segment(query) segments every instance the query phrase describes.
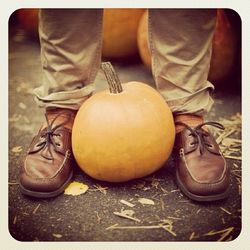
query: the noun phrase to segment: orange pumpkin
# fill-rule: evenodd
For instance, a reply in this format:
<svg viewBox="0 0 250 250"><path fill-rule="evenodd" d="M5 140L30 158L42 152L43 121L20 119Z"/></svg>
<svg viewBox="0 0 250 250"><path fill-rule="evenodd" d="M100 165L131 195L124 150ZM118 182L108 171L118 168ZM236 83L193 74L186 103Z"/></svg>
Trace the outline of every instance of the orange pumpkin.
<svg viewBox="0 0 250 250"><path fill-rule="evenodd" d="M216 84L220 83L232 72L233 66L235 62L236 46L236 39L232 30L228 17L223 9L217 9L217 19L214 37L213 40L213 48L209 74L208 79L212 82ZM138 48L141 59L144 65L149 69L151 69L151 56L149 47L148 42L148 24L147 26L148 18L148 13L146 10L141 19L139 25L137 39Z"/></svg>
<svg viewBox="0 0 250 250"><path fill-rule="evenodd" d="M103 42L102 53L103 57L116 59L130 57L135 55L138 53L137 42L137 31L139 22L141 17L144 12L144 9L104 9L103 24Z"/></svg>
<svg viewBox="0 0 250 250"><path fill-rule="evenodd" d="M173 146L175 134L175 130L172 113L161 95L153 88L141 82L129 82L124 84L120 84L118 79L111 67L107 62L102 65L108 81L110 90L105 90L97 93L90 97L80 108L75 119L72 132L72 147L75 158L80 168L89 175L95 179L112 182L122 182L148 175L159 169L166 161L170 155Z"/></svg>

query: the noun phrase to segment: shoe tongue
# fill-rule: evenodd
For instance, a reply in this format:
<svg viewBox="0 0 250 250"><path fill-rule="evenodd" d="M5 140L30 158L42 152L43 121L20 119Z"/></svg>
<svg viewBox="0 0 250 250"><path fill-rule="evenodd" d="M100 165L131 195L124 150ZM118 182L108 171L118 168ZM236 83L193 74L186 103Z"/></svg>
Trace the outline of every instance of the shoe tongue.
<svg viewBox="0 0 250 250"><path fill-rule="evenodd" d="M73 125L75 116L76 115L76 111L72 110L61 110L57 109L57 113L55 110L47 112L46 113L50 125L53 121L53 123L52 127L57 126L55 125L61 124L67 121L68 119L68 122L62 126L65 127L71 130L72 130ZM44 121L43 126L42 124L42 129L48 127L47 121Z"/></svg>
<svg viewBox="0 0 250 250"><path fill-rule="evenodd" d="M174 117L175 122L180 122L185 124L192 128L193 128L204 122L204 121L203 117L195 115L186 115L182 114L184 115L178 115ZM185 128L186 127L180 124L178 124L175 126L176 134L184 130Z"/></svg>

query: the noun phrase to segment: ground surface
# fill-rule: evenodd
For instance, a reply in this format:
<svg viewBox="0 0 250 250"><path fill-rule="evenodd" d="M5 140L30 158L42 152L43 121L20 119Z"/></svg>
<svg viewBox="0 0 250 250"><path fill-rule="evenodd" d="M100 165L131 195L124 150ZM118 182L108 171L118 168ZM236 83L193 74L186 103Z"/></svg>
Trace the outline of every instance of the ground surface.
<svg viewBox="0 0 250 250"><path fill-rule="evenodd" d="M21 161L30 142L32 136L37 130L43 120L42 112L34 103L31 91L34 86L38 86L41 82L41 74L38 42L30 42L21 34L10 37L9 74L9 231L14 238L20 241L190 241L207 241L232 240L237 237L241 229L241 145L232 147L224 142L224 146L234 148L236 159L227 158L232 170L231 179L231 194L227 200L206 204L194 202L183 196L175 183L174 167L172 159L160 170L154 174L145 178L121 184L111 184L97 181L85 175L75 165L75 173L74 180L88 185L89 189L86 193L78 196L71 196L63 194L55 198L41 200L29 198L20 194L18 183L18 175ZM230 138L241 138L240 130L241 126L241 97L240 92L238 88L234 91L218 90L215 94L215 104L209 118L213 120L220 120L229 126ZM152 83L153 79L151 75L138 60L132 64L114 64L122 81L137 80ZM121 212L125 210L131 210L135 213L131 217L139 219L136 221L117 216L114 212ZM98 75L97 83L98 90L105 87L102 75ZM150 205L140 203L139 198L146 198L151 200L155 203ZM129 202L135 206L130 208L120 200Z"/></svg>

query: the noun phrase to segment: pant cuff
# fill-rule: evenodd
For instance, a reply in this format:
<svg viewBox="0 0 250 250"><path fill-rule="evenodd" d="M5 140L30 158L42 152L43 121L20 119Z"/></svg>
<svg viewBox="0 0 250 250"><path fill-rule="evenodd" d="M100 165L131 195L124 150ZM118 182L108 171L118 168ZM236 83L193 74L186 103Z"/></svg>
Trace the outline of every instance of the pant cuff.
<svg viewBox="0 0 250 250"><path fill-rule="evenodd" d="M58 107L59 108L66 108L71 109L78 110L84 101L90 97L93 94L94 90L94 84L90 84L80 89L68 91L63 91L46 95L43 95L44 90L42 86L34 90L35 100L39 107L46 108Z"/></svg>

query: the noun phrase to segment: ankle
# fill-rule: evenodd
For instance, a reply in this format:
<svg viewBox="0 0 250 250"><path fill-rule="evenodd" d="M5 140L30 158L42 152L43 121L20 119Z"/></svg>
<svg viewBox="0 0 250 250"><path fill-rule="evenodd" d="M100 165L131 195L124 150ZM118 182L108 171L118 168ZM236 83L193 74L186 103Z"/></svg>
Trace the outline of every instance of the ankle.
<svg viewBox="0 0 250 250"><path fill-rule="evenodd" d="M74 110L62 108L50 108L45 110L48 120L50 124L56 117L56 124L65 122L66 121L68 122L63 126L69 129L72 129L74 121L77 111L78 110ZM46 120L43 124L43 127L47 127L47 122Z"/></svg>
<svg viewBox="0 0 250 250"><path fill-rule="evenodd" d="M194 127L204 122L204 120L203 116L199 116L194 114L179 114L174 116L174 121L177 122L181 122L186 124L191 127ZM179 124L175 126L176 134L182 131L185 127Z"/></svg>

